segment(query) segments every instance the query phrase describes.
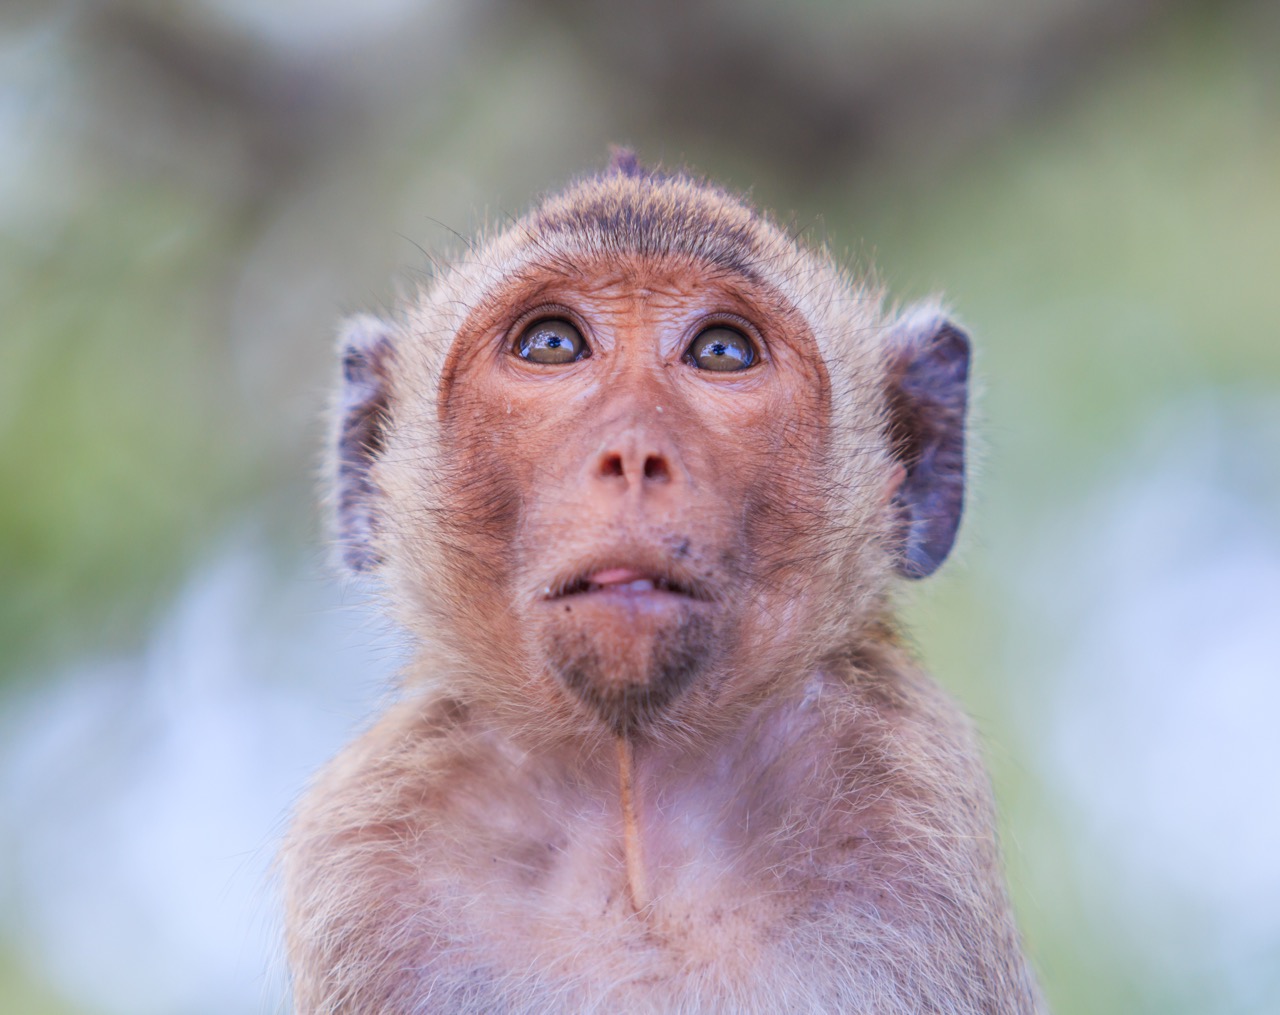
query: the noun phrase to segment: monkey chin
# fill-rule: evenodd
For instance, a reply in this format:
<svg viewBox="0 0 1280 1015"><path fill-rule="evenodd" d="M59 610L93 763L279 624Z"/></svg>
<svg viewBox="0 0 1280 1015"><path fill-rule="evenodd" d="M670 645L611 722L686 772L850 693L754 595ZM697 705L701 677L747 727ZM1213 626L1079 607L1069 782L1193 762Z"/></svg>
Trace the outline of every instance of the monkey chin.
<svg viewBox="0 0 1280 1015"><path fill-rule="evenodd" d="M552 672L564 688L613 732L622 735L640 734L658 722L670 706L714 661L716 641L712 605L670 592L597 591L547 601L552 614L541 627L540 648Z"/></svg>

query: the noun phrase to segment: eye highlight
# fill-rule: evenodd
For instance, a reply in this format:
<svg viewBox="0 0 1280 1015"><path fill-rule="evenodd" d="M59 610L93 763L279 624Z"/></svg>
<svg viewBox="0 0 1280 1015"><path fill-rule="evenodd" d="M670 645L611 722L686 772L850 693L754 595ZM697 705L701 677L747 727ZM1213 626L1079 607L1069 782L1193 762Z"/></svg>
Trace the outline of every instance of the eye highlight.
<svg viewBox="0 0 1280 1015"><path fill-rule="evenodd" d="M684 360L699 369L720 372L741 371L751 366L757 359L755 346L748 337L736 329L721 325L717 325L706 329L696 336L684 354Z"/></svg>
<svg viewBox="0 0 1280 1015"><path fill-rule="evenodd" d="M514 352L525 360L546 365L557 365L570 363L583 358L589 354L584 338L574 325L561 318L550 318L533 322L522 331L515 344Z"/></svg>

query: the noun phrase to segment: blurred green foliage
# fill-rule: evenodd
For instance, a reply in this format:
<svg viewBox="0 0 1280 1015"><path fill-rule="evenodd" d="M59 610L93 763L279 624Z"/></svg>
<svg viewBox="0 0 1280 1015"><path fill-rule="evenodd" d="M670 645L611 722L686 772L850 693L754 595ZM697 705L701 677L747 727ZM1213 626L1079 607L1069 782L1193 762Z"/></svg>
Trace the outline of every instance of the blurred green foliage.
<svg viewBox="0 0 1280 1015"><path fill-rule="evenodd" d="M26 967L4 951L0 949L0 999L4 1000L5 1010L23 1015L75 1015L80 1009L60 999L34 978Z"/></svg>
<svg viewBox="0 0 1280 1015"><path fill-rule="evenodd" d="M137 642L144 619L171 592L182 571L226 522L228 507L247 497L244 434L238 430L225 365L210 340L210 323L220 318L204 282L223 262L227 231L181 193L124 187L104 194L55 237L0 236L7 268L0 276L8 311L0 386L0 533L0 571L7 577L0 601L0 679L28 670L36 659L114 650Z"/></svg>

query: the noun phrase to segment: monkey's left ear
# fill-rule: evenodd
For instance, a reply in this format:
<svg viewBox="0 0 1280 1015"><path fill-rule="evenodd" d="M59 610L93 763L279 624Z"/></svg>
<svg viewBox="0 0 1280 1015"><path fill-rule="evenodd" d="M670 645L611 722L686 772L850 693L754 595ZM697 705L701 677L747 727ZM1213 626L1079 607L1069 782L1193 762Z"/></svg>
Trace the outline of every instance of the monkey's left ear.
<svg viewBox="0 0 1280 1015"><path fill-rule="evenodd" d="M948 556L955 539L964 505L964 454L970 347L967 336L931 307L907 313L894 327L895 360L891 365L888 388L889 430L895 456L905 469L905 477L892 497L900 528L901 543L896 568L904 577L916 579L930 576Z"/></svg>
<svg viewBox="0 0 1280 1015"><path fill-rule="evenodd" d="M372 315L359 315L345 321L341 338L342 372L336 454L336 507L337 535L344 563L354 571L371 571L380 561L373 542L378 520L380 493L370 476L371 466L384 449L389 410L389 366L394 353L392 325Z"/></svg>

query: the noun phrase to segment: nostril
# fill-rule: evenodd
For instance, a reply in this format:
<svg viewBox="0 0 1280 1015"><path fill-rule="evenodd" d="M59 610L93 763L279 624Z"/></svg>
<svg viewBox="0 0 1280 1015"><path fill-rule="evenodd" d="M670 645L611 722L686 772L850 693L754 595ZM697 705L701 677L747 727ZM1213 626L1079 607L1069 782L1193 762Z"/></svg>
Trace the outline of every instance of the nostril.
<svg viewBox="0 0 1280 1015"><path fill-rule="evenodd" d="M668 481L670 477L670 467L665 457L658 455L650 455L645 458L644 465L644 475L646 479L657 481Z"/></svg>
<svg viewBox="0 0 1280 1015"><path fill-rule="evenodd" d="M625 449L618 451L605 451L596 459L595 476L601 480L621 479L628 481L639 479L644 483L668 483L673 477L673 466L668 457L660 452L647 453L642 456L633 451Z"/></svg>

